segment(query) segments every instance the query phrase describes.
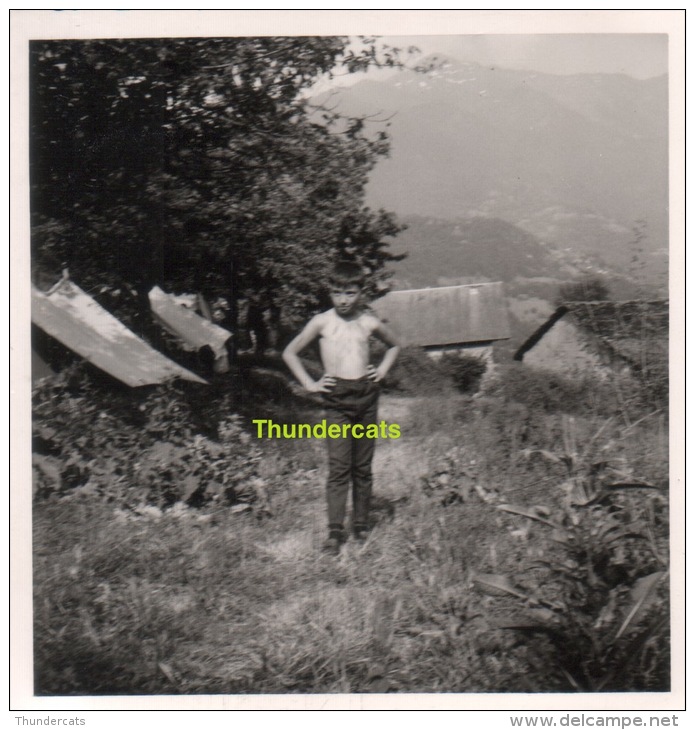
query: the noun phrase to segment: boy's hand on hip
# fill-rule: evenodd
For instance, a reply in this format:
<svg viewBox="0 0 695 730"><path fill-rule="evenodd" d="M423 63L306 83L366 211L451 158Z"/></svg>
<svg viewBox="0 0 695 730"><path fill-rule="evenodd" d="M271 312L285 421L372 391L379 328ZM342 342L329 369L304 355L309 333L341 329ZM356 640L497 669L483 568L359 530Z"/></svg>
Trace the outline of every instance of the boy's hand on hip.
<svg viewBox="0 0 695 730"><path fill-rule="evenodd" d="M367 367L367 377L374 382L379 382L383 379L384 375L379 369L370 364Z"/></svg>
<svg viewBox="0 0 695 730"><path fill-rule="evenodd" d="M335 386L336 382L335 378L331 376L327 375L323 375L319 381L316 381L310 384L305 389L310 392L322 392L326 393L331 391L331 389Z"/></svg>

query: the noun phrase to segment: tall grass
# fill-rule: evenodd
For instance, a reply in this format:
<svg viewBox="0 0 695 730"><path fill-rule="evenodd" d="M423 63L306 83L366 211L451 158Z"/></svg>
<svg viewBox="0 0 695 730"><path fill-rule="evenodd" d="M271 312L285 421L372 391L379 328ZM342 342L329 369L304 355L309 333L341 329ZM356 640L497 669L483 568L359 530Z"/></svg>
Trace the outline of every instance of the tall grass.
<svg viewBox="0 0 695 730"><path fill-rule="evenodd" d="M668 688L669 625L660 621L668 609L667 425L663 411L631 411L628 422L617 412L562 397L540 407L522 386L524 371L516 371L517 381L475 398L451 390L431 397L384 396L381 416L403 422L403 438L378 444L375 462L375 528L364 545L349 540L337 559L320 553L325 533L325 455L322 441L250 441L241 426L219 431L229 413L218 408L205 435L188 420L172 428L171 394L162 394L131 432L124 416L97 399L86 448L115 439L118 473L97 472L86 451L65 454L55 448L57 419L66 428L61 443L70 441L70 415L88 399L80 390L52 412L39 397L35 424L57 483L43 474L34 507L34 609L36 688L38 694L154 694L388 692L506 692L662 690ZM142 459L142 448L129 438L144 427L152 444L173 443L181 476L214 477L182 452L202 436L207 456L225 442L233 459L216 474L242 486L233 473L247 455L254 466L241 481L260 483L266 498L223 499L156 501L132 483L122 461ZM246 391L241 416L314 419L321 414L311 402ZM616 482L651 485L614 491ZM86 473L72 479L68 459ZM100 490L85 489L86 481L99 478ZM575 384L559 382L557 387L576 394ZM178 482L163 470L163 482Z"/></svg>

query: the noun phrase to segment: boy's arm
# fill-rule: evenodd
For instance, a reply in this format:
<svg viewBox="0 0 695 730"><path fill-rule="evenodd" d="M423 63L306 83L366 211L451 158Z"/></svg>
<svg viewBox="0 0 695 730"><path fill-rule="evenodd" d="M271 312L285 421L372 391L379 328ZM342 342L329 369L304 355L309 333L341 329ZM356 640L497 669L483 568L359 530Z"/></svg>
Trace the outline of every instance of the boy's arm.
<svg viewBox="0 0 695 730"><path fill-rule="evenodd" d="M335 384L335 378L324 374L319 381L314 381L306 370L298 355L302 350L320 335L321 327L320 315L313 317L300 334L295 337L287 346L282 354L282 358L303 388L310 392L329 392Z"/></svg>
<svg viewBox="0 0 695 730"><path fill-rule="evenodd" d="M372 334L389 346L379 366L378 367L368 366L368 377L372 380L376 382L383 380L393 365L400 351L401 344L399 339L392 330L380 321Z"/></svg>

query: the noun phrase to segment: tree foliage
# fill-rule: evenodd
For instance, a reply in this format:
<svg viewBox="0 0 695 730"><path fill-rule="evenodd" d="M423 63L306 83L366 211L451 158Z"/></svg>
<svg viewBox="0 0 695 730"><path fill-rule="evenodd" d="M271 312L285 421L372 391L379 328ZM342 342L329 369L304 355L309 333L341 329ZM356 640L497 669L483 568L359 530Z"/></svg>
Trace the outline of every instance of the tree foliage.
<svg viewBox="0 0 695 730"><path fill-rule="evenodd" d="M57 272L64 264L84 287L123 286L145 293L155 282L167 289L237 297L246 289L260 293L266 304L291 316L305 313L318 304L321 274L337 256L351 257L371 269L374 288L387 277L383 264L393 259L384 240L401 230L391 214L366 210L363 201L368 172L389 149L385 130L370 131L366 119L348 118L311 102L309 89L316 80L340 66L350 73L374 66L399 66L399 52L366 37L357 51L342 37L265 38L106 40L33 42L31 47L32 99L31 119L32 255L37 271Z"/></svg>

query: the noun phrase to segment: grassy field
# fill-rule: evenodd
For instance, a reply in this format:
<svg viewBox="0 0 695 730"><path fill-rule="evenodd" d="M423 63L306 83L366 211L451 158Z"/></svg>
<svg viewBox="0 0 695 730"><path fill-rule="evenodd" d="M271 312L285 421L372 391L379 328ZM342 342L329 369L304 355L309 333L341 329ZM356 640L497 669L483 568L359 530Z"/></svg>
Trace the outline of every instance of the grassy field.
<svg viewBox="0 0 695 730"><path fill-rule="evenodd" d="M304 422L320 418L318 407L251 373L248 387L236 401L240 420L228 422L225 384L207 403L219 402L209 417L218 428L186 425L192 416L160 396L147 403L141 422L102 406L90 411L89 394L75 389L56 415L46 394L35 400L35 429L50 446L37 462L34 510L34 602L35 686L36 694L140 694L633 691L669 689L668 558L668 426L664 410L642 400L627 407L624 388L618 401L568 382L561 393L546 391L550 379L517 370L502 373L502 383L473 398L446 387L426 397L392 390L381 397L380 418L401 424L401 439L379 441L375 461L374 528L365 544L349 541L337 559L320 552L325 533L325 445L320 440L258 441L242 429L252 417ZM58 435L59 424L79 428L91 423L90 437L65 453L70 434Z"/></svg>

